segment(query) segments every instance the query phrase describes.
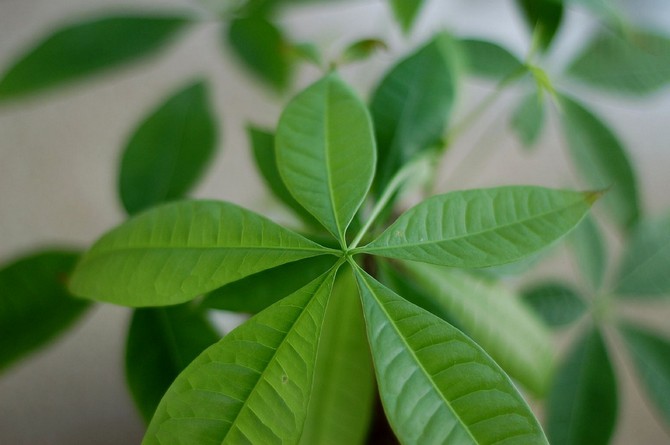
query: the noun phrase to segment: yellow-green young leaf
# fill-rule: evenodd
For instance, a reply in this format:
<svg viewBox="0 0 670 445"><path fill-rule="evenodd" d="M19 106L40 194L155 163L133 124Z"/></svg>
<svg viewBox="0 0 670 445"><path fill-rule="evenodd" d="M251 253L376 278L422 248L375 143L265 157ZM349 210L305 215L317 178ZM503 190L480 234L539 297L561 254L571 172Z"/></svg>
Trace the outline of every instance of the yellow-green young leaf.
<svg viewBox="0 0 670 445"><path fill-rule="evenodd" d="M403 444L464 444L473 445L499 443L512 445L531 444L548 444L541 428L526 403L502 369L471 339L443 320L406 301L358 269L356 273L381 397L387 416L396 435Z"/></svg>
<svg viewBox="0 0 670 445"><path fill-rule="evenodd" d="M537 40L542 50L547 50L551 44L556 34L560 27L563 15L563 5L562 0L517 0L516 3L521 10L525 20L533 34Z"/></svg>
<svg viewBox="0 0 670 445"><path fill-rule="evenodd" d="M4 74L0 79L0 100L21 96L55 87L73 81L109 68L133 61L156 51L163 46L189 22L186 18L175 16L138 16L113 16L94 19L62 27L45 38L32 48L24 53Z"/></svg>
<svg viewBox="0 0 670 445"><path fill-rule="evenodd" d="M581 220L595 200L599 197L599 193L556 190L530 186L510 186L498 188L458 191L432 197L405 212L375 240L357 251L386 257L417 261L453 267L478 268L504 264L518 260L551 244L571 230Z"/></svg>
<svg viewBox="0 0 670 445"><path fill-rule="evenodd" d="M211 158L215 148L217 136L217 128L207 98L208 92L204 82L197 82L179 90L152 112L139 126L134 132L125 148L121 164L119 183L121 200L127 212L133 214L157 204L183 197L197 181Z"/></svg>
<svg viewBox="0 0 670 445"><path fill-rule="evenodd" d="M366 196L374 175L376 152L371 120L367 109L352 89L333 73L316 82L292 100L281 115L275 140L278 169L286 186L296 200L322 223L324 227L344 245L346 229Z"/></svg>
<svg viewBox="0 0 670 445"><path fill-rule="evenodd" d="M136 405L144 420L148 423L165 392L180 372L206 348L219 340L220 336L209 323L203 310L188 304L163 308L141 308L134 311L128 333L126 345L125 370L127 383Z"/></svg>
<svg viewBox="0 0 670 445"><path fill-rule="evenodd" d="M371 38L359 40L354 42L344 49L338 60L339 65L367 59L373 54L379 50L384 50L388 48L385 42L379 39Z"/></svg>
<svg viewBox="0 0 670 445"><path fill-rule="evenodd" d="M568 70L569 74L593 87L619 93L640 95L653 93L670 82L670 37L640 30L628 30L624 35L607 30L603 30L593 38L582 52L573 62Z"/></svg>
<svg viewBox="0 0 670 445"><path fill-rule="evenodd" d="M264 217L229 203L210 201L185 201L160 206L138 215L105 235L87 252L77 266L70 282L70 289L75 295L134 307L171 305L187 301L221 286L261 271L286 263L333 252L287 229L282 228Z"/></svg>
<svg viewBox="0 0 670 445"><path fill-rule="evenodd" d="M464 271L425 264L406 262L404 266L428 295L458 322L459 327L484 349L510 376L537 395L543 395L549 387L553 369L553 345L549 332L536 317L520 300L519 296L513 293L500 284L481 277L476 277Z"/></svg>
<svg viewBox="0 0 670 445"><path fill-rule="evenodd" d="M291 79L293 68L293 57L291 45L287 42L281 31L272 23L260 15L233 19L230 24L227 37L229 43L237 56L255 76L273 88L280 91L285 90Z"/></svg>
<svg viewBox="0 0 670 445"><path fill-rule="evenodd" d="M621 297L651 297L670 296L670 212L660 217L644 221L636 227L624 251L621 264L618 273L618 282L615 290Z"/></svg>
<svg viewBox="0 0 670 445"><path fill-rule="evenodd" d="M16 260L0 269L0 371L55 338L81 317L89 306L88 302L70 297L66 287L66 282L79 255L69 251L54 251L50 250L33 254Z"/></svg>
<svg viewBox="0 0 670 445"><path fill-rule="evenodd" d="M541 134L544 124L545 113L542 92L538 90L527 94L518 105L511 118L511 127L515 132L525 148L529 149L533 147L536 143Z"/></svg>
<svg viewBox="0 0 670 445"><path fill-rule="evenodd" d="M616 380L603 338L598 330L594 328L574 345L564 363L556 372L556 377L548 400L547 411L547 435L552 445L607 445L616 424L618 401Z"/></svg>
<svg viewBox="0 0 670 445"><path fill-rule="evenodd" d="M561 95L561 120L571 156L576 166L591 187L609 189L603 201L616 221L623 227L630 228L635 224L640 214L636 178L624 147L610 128L590 111L576 101Z"/></svg>
<svg viewBox="0 0 670 445"><path fill-rule="evenodd" d="M570 287L562 283L553 281L535 284L524 290L522 294L524 302L538 314L548 326L553 328L562 327L573 323L586 313L587 307L583 299Z"/></svg>
<svg viewBox="0 0 670 445"><path fill-rule="evenodd" d="M375 193L381 195L393 176L405 165L423 151L441 145L444 132L454 102L459 64L456 48L450 36L445 33L441 33L426 44L394 66L384 77L374 92L371 103L371 111L374 121L379 153L374 189Z"/></svg>
<svg viewBox="0 0 670 445"><path fill-rule="evenodd" d="M498 81L501 81L517 73L521 73L527 69L521 60L504 48L492 42L474 39L463 39L458 41L463 53L467 70L471 74Z"/></svg>
<svg viewBox="0 0 670 445"><path fill-rule="evenodd" d="M346 267L338 274L327 309L320 337L311 399L303 433L300 440L300 445L357 445L366 443L366 438L372 417L375 388L374 372L365 330L365 325L355 280L350 268Z"/></svg>
<svg viewBox="0 0 670 445"><path fill-rule="evenodd" d="M312 385L321 329L335 274L333 269L290 296L276 303L232 331L216 344L207 349L179 375L160 403L143 441L143 445L165 444L234 445L243 443L264 444L298 443L303 430L312 392Z"/></svg>
<svg viewBox="0 0 670 445"><path fill-rule="evenodd" d="M588 214L572 233L570 239L577 263L582 275L590 284L593 291L597 291L601 288L607 266L607 256L606 247L598 227L594 219Z"/></svg>
<svg viewBox="0 0 670 445"><path fill-rule="evenodd" d="M414 22L424 2L423 0L389 0L390 6L397 21L405 33L408 33L411 29Z"/></svg>

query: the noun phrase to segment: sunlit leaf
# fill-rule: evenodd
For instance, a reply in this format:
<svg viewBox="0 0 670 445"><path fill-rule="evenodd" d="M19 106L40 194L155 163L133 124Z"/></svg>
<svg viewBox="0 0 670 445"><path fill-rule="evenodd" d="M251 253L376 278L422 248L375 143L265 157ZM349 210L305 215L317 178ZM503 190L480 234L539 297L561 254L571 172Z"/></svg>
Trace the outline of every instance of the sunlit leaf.
<svg viewBox="0 0 670 445"><path fill-rule="evenodd" d="M144 438L143 445L161 444L236 445L242 443L270 444L279 443L298 443L304 427L312 392L312 385L321 329L335 273L333 271L320 277L290 296L269 307L228 334L220 341L206 350L179 375L162 400Z"/></svg>
<svg viewBox="0 0 670 445"><path fill-rule="evenodd" d="M230 203L211 201L185 201L160 206L139 215L104 235L85 255L79 263L71 279L70 288L74 294L98 300L136 307L169 305L187 301L199 295L255 273L290 262L324 254L330 251L287 229L281 227L261 216Z"/></svg>
<svg viewBox="0 0 670 445"><path fill-rule="evenodd" d="M275 140L276 146L277 166L283 180L291 194L337 238L344 244L345 232L368 192L374 173L376 153L371 121L367 109L354 92L335 74L329 74L295 97L284 110L280 119Z"/></svg>
<svg viewBox="0 0 670 445"><path fill-rule="evenodd" d="M18 59L4 74L0 80L0 99L13 98L59 86L95 73L133 61L157 51L189 22L185 17L171 16L130 15L102 17L65 26L46 37L33 47L25 52Z"/></svg>
<svg viewBox="0 0 670 445"><path fill-rule="evenodd" d="M150 114L133 133L124 151L121 165L119 183L121 200L127 212L133 214L157 204L183 197L197 181L211 158L215 148L217 136L217 126L208 102L208 92L204 82L197 82L175 93Z"/></svg>
<svg viewBox="0 0 670 445"><path fill-rule="evenodd" d="M409 33L416 18L423 5L424 1L422 0L389 0L390 6L397 21L405 33Z"/></svg>
<svg viewBox="0 0 670 445"><path fill-rule="evenodd" d="M519 104L512 115L511 122L511 127L517 135L525 148L532 148L536 143L541 134L545 121L545 113L542 93L539 91L535 91L526 95Z"/></svg>
<svg viewBox="0 0 670 445"><path fill-rule="evenodd" d="M588 214L581 223L576 228L571 235L570 239L581 274L587 279L594 291L599 290L602 285L607 264L606 260L607 256L605 243L594 219Z"/></svg>
<svg viewBox="0 0 670 445"><path fill-rule="evenodd" d="M562 283L552 281L535 284L525 289L522 294L524 302L530 306L544 321L547 325L555 328L565 326L574 322L578 319L585 313L587 308L585 302L573 289Z"/></svg>
<svg viewBox="0 0 670 445"><path fill-rule="evenodd" d="M441 319L404 300L359 269L357 275L381 397L388 418L401 443L410 444L446 443L463 444L485 444L497 442L511 444L547 444L546 438L529 408L510 380L488 355L468 337Z"/></svg>
<svg viewBox="0 0 670 445"><path fill-rule="evenodd" d="M74 252L49 250L20 258L0 269L0 371L47 343L63 332L81 317L89 306L88 302L70 297L66 287L67 279L78 257Z"/></svg>
<svg viewBox="0 0 670 445"><path fill-rule="evenodd" d="M563 5L562 0L517 0L516 2L523 14L524 18L531 30L538 40L538 42L543 50L548 49L560 27L563 15Z"/></svg>
<svg viewBox="0 0 670 445"><path fill-rule="evenodd" d="M458 42L462 48L468 72L474 75L499 81L526 70L524 63L514 55L504 48L495 43L487 41L474 39L463 39Z"/></svg>
<svg viewBox="0 0 670 445"><path fill-rule="evenodd" d="M528 186L510 186L498 188L458 191L432 197L405 212L374 241L358 250L365 253L454 267L473 268L487 267L516 261L551 244L571 230L584 216L599 194L592 192L577 192Z"/></svg>

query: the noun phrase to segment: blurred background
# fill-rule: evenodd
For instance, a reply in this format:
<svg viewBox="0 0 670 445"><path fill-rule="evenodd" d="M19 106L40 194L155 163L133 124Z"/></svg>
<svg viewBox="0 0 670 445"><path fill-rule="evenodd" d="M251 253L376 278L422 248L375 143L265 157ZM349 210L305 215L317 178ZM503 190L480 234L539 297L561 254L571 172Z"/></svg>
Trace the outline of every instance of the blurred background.
<svg viewBox="0 0 670 445"><path fill-rule="evenodd" d="M257 83L233 56L221 38L223 24L208 9L215 0L97 0L0 0L0 73L24 51L60 24L117 11L187 11L203 18L164 49L142 61L35 97L0 104L0 261L4 263L28 251L46 246L88 246L104 232L126 218L117 196L117 177L121 150L137 123L171 92L195 79L207 79L221 129L216 156L194 196L232 201L282 221L291 222L290 216L266 193L251 158L244 125L251 122L273 129L282 106L293 93L318 78L319 69L303 65L291 90L282 96ZM130 310L110 305L97 305L76 327L45 349L7 370L0 378L0 445L140 443L144 427L125 388L123 373L124 342ZM366 61L344 67L341 73L366 99L383 72L400 57L443 27L459 37L480 37L496 41L523 59L529 48L528 32L513 2L502 0L428 0L410 37L403 37L384 0L347 0L298 5L283 10L279 20L295 40L315 42L326 54L336 54L355 39L374 37L384 40L389 48ZM670 209L670 87L644 98L624 98L598 93L561 77L561 70L599 25L583 9L570 7L551 53L544 66L558 87L568 88L601 115L626 145L638 175L644 210L653 215ZM445 159L440 191L515 183L577 188L583 186L568 160L555 116L551 116L535 152L526 152L510 130L508 116L522 93L512 87L457 141ZM614 444L669 444L670 438L631 382L631 370L619 366L622 410ZM670 1L634 0L621 4L631 19L660 30L670 30ZM454 121L463 116L494 89L491 83L468 79L459 97ZM627 308L670 335L670 312L666 304ZM574 266L561 249L532 273L539 275L574 275ZM613 257L617 254L617 237L612 237Z"/></svg>

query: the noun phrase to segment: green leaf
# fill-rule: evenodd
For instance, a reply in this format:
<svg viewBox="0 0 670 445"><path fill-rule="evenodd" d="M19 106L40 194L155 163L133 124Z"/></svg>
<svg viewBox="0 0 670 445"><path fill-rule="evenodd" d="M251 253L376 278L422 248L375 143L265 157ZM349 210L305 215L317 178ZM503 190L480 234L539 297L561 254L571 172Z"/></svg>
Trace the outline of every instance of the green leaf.
<svg viewBox="0 0 670 445"><path fill-rule="evenodd" d="M374 241L355 251L387 257L417 261L453 267L478 268L500 265L518 260L551 244L571 230L584 216L592 204L600 195L595 192L577 192L529 186L510 186L498 188L458 191L432 197L405 212Z"/></svg>
<svg viewBox="0 0 670 445"><path fill-rule="evenodd" d="M20 258L0 269L0 371L49 342L63 332L82 316L89 306L88 302L72 298L67 291L65 283L77 259L77 254L66 251L44 251Z"/></svg>
<svg viewBox="0 0 670 445"><path fill-rule="evenodd" d="M219 340L220 336L209 323L204 312L189 304L161 308L148 308L136 309L133 313L126 344L125 370L127 382L136 405L145 421L149 422L165 392L180 372L205 349Z"/></svg>
<svg viewBox="0 0 670 445"><path fill-rule="evenodd" d="M404 33L409 33L416 18L425 1L421 0L389 0L390 6L397 21Z"/></svg>
<svg viewBox="0 0 670 445"><path fill-rule="evenodd" d="M545 122L545 112L542 92L538 90L530 93L523 98L512 115L511 122L511 127L517 135L525 148L531 148L536 144L541 133Z"/></svg>
<svg viewBox="0 0 670 445"><path fill-rule="evenodd" d="M319 276L332 267L336 261L335 257L329 255L305 259L281 265L255 274L223 286L207 295L202 304L207 307L225 310L255 314L294 292Z"/></svg>
<svg viewBox="0 0 670 445"><path fill-rule="evenodd" d="M365 326L355 280L350 268L348 267L338 274L327 309L320 337L311 399L303 433L300 439L300 445L349 445L364 444L371 421L376 392L373 367L365 331Z"/></svg>
<svg viewBox="0 0 670 445"><path fill-rule="evenodd" d="M546 438L528 406L507 376L484 351L469 338L443 320L404 300L358 268L356 276L358 281L382 401L388 418L401 443L408 444L446 443L469 444L505 443L510 444L547 444Z"/></svg>
<svg viewBox="0 0 670 445"><path fill-rule="evenodd" d="M606 256L606 248L602 236L594 219L588 214L572 233L570 239L580 271L590 284L593 291L598 291L602 285L607 265Z"/></svg>
<svg viewBox="0 0 670 445"><path fill-rule="evenodd" d="M626 324L620 327L639 378L645 389L648 397L653 403L665 422L670 425L670 399L668 395L670 391L670 349L670 343L667 339L659 337L655 333L641 329L629 324Z"/></svg>
<svg viewBox="0 0 670 445"><path fill-rule="evenodd" d="M255 316L231 332L216 344L206 350L179 375L162 400L144 438L143 445L161 444L236 445L242 443L273 444L298 442L302 433L310 399L320 333L335 274L333 270Z"/></svg>
<svg viewBox="0 0 670 445"><path fill-rule="evenodd" d="M604 445L608 444L616 422L618 402L616 379L601 334L593 328L589 333L579 340L570 353L563 365L557 370L555 382L548 400L547 434L552 445Z"/></svg>
<svg viewBox="0 0 670 445"><path fill-rule="evenodd" d="M155 52L163 46L189 22L186 18L175 16L138 16L113 16L94 19L66 26L51 34L21 56L4 74L0 80L0 100L17 97L55 87L113 67L134 61Z"/></svg>
<svg viewBox="0 0 670 445"><path fill-rule="evenodd" d="M480 277L476 277L464 271L416 263L403 263L425 293L431 295L435 303L443 307L459 323L459 328L485 350L509 375L535 394L542 395L548 389L553 368L553 344L549 333L536 317L521 301L519 297L497 282Z"/></svg>
<svg viewBox="0 0 670 445"><path fill-rule="evenodd" d="M577 321L582 316L585 314L587 307L582 298L571 288L559 282L543 282L529 287L522 292L524 302L538 314L548 326L555 328L566 326Z"/></svg>
<svg viewBox="0 0 670 445"><path fill-rule="evenodd" d="M252 274L286 263L333 252L287 229L282 228L266 218L230 203L211 201L185 201L160 206L135 217L103 236L84 256L75 270L70 283L70 289L76 295L133 307L170 305L187 301L199 295Z"/></svg>
<svg viewBox="0 0 670 445"><path fill-rule="evenodd" d="M359 40L354 42L344 49L338 60L338 64L346 64L367 59L379 50L386 50L388 48L385 42L379 39L370 38Z"/></svg>
<svg viewBox="0 0 670 445"><path fill-rule="evenodd" d="M426 44L394 66L384 77L373 94L371 107L379 153L374 189L376 194L381 194L397 171L425 150L443 145L442 140L447 121L450 115L456 92L458 56L451 38L445 33L441 33Z"/></svg>
<svg viewBox="0 0 670 445"><path fill-rule="evenodd" d="M522 61L506 49L492 42L474 39L463 39L458 42L465 56L466 66L469 73L478 76L498 81L501 81L517 73L524 72L526 68Z"/></svg>
<svg viewBox="0 0 670 445"><path fill-rule="evenodd" d="M183 197L198 180L213 154L216 145L217 133L216 123L208 103L208 92L204 82L197 82L180 90L169 98L150 114L135 130L125 148L121 164L119 183L121 200L127 212L133 214L157 204Z"/></svg>
<svg viewBox="0 0 670 445"><path fill-rule="evenodd" d="M258 15L233 19L230 23L227 37L232 49L239 59L257 78L278 91L283 91L288 87L293 73L293 61L291 45L287 41L279 28L268 20Z"/></svg>
<svg viewBox="0 0 670 445"><path fill-rule="evenodd" d="M618 273L618 282L616 288L618 294L625 297L654 296L670 295L670 234L670 212L661 217L644 221L636 227L624 251L621 264Z"/></svg>
<svg viewBox="0 0 670 445"><path fill-rule="evenodd" d="M568 68L568 74L594 87L613 92L635 95L651 94L666 85L670 80L670 38L652 32L640 30L629 30L624 36L604 29L594 37Z"/></svg>
<svg viewBox="0 0 670 445"><path fill-rule="evenodd" d="M561 96L561 117L564 133L575 165L590 186L596 188L610 188L603 200L609 209L612 216L621 226L629 228L636 223L640 213L635 174L623 146L611 129L584 106L565 96Z"/></svg>
<svg viewBox="0 0 670 445"><path fill-rule="evenodd" d="M248 134L251 142L254 158L257 166L267 186L278 199L291 209L308 224L312 226L320 227L320 223L299 203L293 197L282 180L277 167L275 144L275 136L270 132L253 127L248 127Z"/></svg>
<svg viewBox="0 0 670 445"><path fill-rule="evenodd" d="M556 34L560 27L563 15L563 5L562 0L517 0L516 3L521 10L526 22L537 39L541 49L546 51L550 46Z"/></svg>
<svg viewBox="0 0 670 445"><path fill-rule="evenodd" d="M371 120L367 109L354 92L335 74L329 74L308 88L293 99L281 115L275 140L278 169L286 186L293 196L333 234L344 247L346 229L362 203L370 187L374 173L376 152Z"/></svg>

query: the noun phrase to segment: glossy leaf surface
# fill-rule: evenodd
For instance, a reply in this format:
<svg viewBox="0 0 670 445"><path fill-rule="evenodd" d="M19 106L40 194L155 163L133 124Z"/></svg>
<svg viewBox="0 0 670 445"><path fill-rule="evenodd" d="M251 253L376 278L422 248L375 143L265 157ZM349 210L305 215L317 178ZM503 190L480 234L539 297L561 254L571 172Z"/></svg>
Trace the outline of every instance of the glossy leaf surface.
<svg viewBox="0 0 670 445"><path fill-rule="evenodd" d="M242 443L275 444L298 442L302 433L310 399L320 332L334 276L332 272L321 277L252 318L228 334L219 342L206 350L179 375L162 400L144 438L143 445L161 444L236 445Z"/></svg>
<svg viewBox="0 0 670 445"><path fill-rule="evenodd" d="M276 134L277 165L282 178L291 194L339 240L344 244L345 232L367 193L374 175L376 152L371 120L367 109L354 92L336 74L329 74L295 97L288 105L281 116Z"/></svg>
<svg viewBox="0 0 670 445"><path fill-rule="evenodd" d="M591 187L604 189L609 188L603 200L615 220L624 227L630 227L636 222L640 212L636 179L633 169L623 146L611 129L590 111L572 99L562 96L561 101L562 110L561 117L564 132L573 161L582 175Z"/></svg>
<svg viewBox="0 0 670 445"><path fill-rule="evenodd" d="M583 299L571 288L561 283L555 282L544 282L530 286L522 292L524 302L530 306L544 321L547 325L555 328L568 325L576 321L585 313L587 308Z"/></svg>
<svg viewBox="0 0 670 445"><path fill-rule="evenodd" d="M647 296L651 297L670 296L670 214L666 214L660 217L644 221L636 227L624 251L621 264L618 273L618 281L616 290L619 295L626 297Z"/></svg>
<svg viewBox="0 0 670 445"><path fill-rule="evenodd" d="M592 330L573 346L563 365L557 371L555 381L548 400L547 434L552 445L604 445L608 444L616 422L618 401L616 380L603 338L597 330Z"/></svg>
<svg viewBox="0 0 670 445"><path fill-rule="evenodd" d="M518 72L522 72L525 68L523 62L506 49L492 42L474 39L464 39L459 41L459 43L463 50L466 62L466 66L470 74L494 80L500 81Z"/></svg>
<svg viewBox="0 0 670 445"><path fill-rule="evenodd" d="M557 190L527 186L512 186L489 189L459 191L431 197L404 213L374 241L359 250L363 252L387 257L417 261L453 267L474 268L493 266L516 261L552 243L568 232L581 220L597 197L597 193Z"/></svg>
<svg viewBox="0 0 670 445"><path fill-rule="evenodd" d="M510 444L547 444L543 432L527 405L510 380L488 355L468 337L441 319L402 299L359 269L357 275L381 397L388 418L394 431L403 444L485 444L499 442Z"/></svg>
<svg viewBox="0 0 670 445"><path fill-rule="evenodd" d="M540 47L544 50L548 49L560 27L563 15L563 5L562 0L517 0L516 2L523 14L524 18L531 30L538 40Z"/></svg>
<svg viewBox="0 0 670 445"><path fill-rule="evenodd" d="M127 382L136 405L145 421L149 422L165 392L180 372L205 349L219 340L220 336L209 323L204 312L188 304L161 308L148 308L136 309L133 313L126 344L125 370Z"/></svg>
<svg viewBox="0 0 670 445"><path fill-rule="evenodd" d="M65 26L51 34L21 56L4 74L0 80L0 100L8 98L17 97L55 87L107 69L133 61L157 51L189 22L184 18L175 16L138 16L113 16L99 18Z"/></svg>
<svg viewBox="0 0 670 445"><path fill-rule="evenodd" d="M606 247L601 233L594 219L588 214L571 234L570 240L574 251L577 264L582 276L588 281L594 291L600 290L603 282L607 265L606 257L607 257Z"/></svg>
<svg viewBox="0 0 670 445"><path fill-rule="evenodd" d="M457 59L454 42L447 34L442 33L394 66L384 77L373 93L371 107L379 153L374 189L376 194L381 194L388 183L397 171L424 150L443 145L442 140L455 98L457 84Z"/></svg>
<svg viewBox="0 0 670 445"><path fill-rule="evenodd" d="M537 142L541 134L545 121L545 112L542 94L536 91L525 96L514 111L511 120L511 127L515 132L525 148L532 148Z"/></svg>
<svg viewBox="0 0 670 445"><path fill-rule="evenodd" d="M184 201L161 206L143 213L104 235L86 254L77 266L70 283L70 289L75 294L98 300L136 307L168 305L187 301L221 286L258 272L290 262L323 254L328 250L287 229L282 228L264 217L229 203L210 201Z"/></svg>
<svg viewBox="0 0 670 445"><path fill-rule="evenodd" d="M133 133L125 148L121 164L119 183L121 200L127 212L133 214L157 204L183 197L199 178L213 154L216 145L217 133L216 123L208 102L208 92L204 82L198 82L176 92L148 116Z"/></svg>
<svg viewBox="0 0 670 445"><path fill-rule="evenodd" d="M403 31L407 34L411 29L413 24L417 16L423 5L424 1L422 0L389 0L390 6L397 21L400 25Z"/></svg>
<svg viewBox="0 0 670 445"><path fill-rule="evenodd" d="M42 346L64 331L81 317L89 306L88 302L71 297L66 288L66 282L79 255L66 251L44 251L21 258L0 269L0 371Z"/></svg>
<svg viewBox="0 0 670 445"><path fill-rule="evenodd" d="M459 328L482 347L509 375L535 394L544 394L548 387L553 369L553 345L548 331L528 308L523 305L519 297L500 284L482 277L476 277L464 271L418 263L406 263L404 264L420 286L459 323Z"/></svg>

